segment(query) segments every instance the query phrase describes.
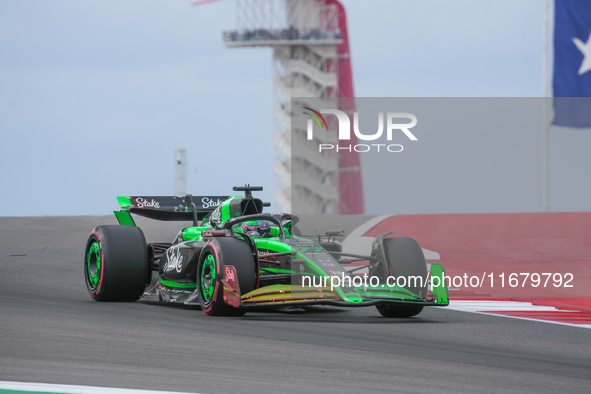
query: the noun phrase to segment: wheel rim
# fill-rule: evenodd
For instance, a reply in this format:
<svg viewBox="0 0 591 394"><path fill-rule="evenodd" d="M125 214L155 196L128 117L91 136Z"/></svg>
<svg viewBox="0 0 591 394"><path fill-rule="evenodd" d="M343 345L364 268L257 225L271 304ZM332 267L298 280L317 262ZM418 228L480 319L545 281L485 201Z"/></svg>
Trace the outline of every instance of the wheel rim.
<svg viewBox="0 0 591 394"><path fill-rule="evenodd" d="M100 277L101 263L101 259L100 248L98 242L94 241L89 248L87 255L87 268L88 280L90 285L93 289L97 287Z"/></svg>
<svg viewBox="0 0 591 394"><path fill-rule="evenodd" d="M202 295L205 301L210 301L213 295L215 286L216 268L216 263L213 255L209 254L205 257L203 263L200 277L201 291Z"/></svg>

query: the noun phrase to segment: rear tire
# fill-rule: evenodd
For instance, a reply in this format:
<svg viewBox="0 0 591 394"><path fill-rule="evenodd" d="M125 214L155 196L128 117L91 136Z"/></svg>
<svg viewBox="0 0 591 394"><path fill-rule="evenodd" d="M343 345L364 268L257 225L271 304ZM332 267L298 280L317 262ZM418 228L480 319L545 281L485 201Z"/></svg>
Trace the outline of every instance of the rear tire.
<svg viewBox="0 0 591 394"><path fill-rule="evenodd" d="M395 237L393 238L385 238L383 242L388 274L396 278L403 277L409 282L408 278L418 276L422 278L420 281L415 281L414 284L403 287L424 299L427 294L427 267L423 252L416 240L406 237ZM422 311L423 306L419 305L405 305L384 304L375 306L382 316L392 318L402 318L416 316Z"/></svg>
<svg viewBox="0 0 591 394"><path fill-rule="evenodd" d="M251 248L247 242L236 238L213 238L202 250L199 260L197 272L197 285L201 307L208 315L217 316L244 316L245 310L227 305L223 297L223 278L225 265L231 265L235 267L241 294L242 295L254 290L256 278L255 263Z"/></svg>
<svg viewBox="0 0 591 394"><path fill-rule="evenodd" d="M109 225L96 227L91 233L86 244L84 264L85 280L88 291L92 298L98 301L134 301L140 298L146 288L151 272L148 261L148 253L145 238L141 229L133 226Z"/></svg>

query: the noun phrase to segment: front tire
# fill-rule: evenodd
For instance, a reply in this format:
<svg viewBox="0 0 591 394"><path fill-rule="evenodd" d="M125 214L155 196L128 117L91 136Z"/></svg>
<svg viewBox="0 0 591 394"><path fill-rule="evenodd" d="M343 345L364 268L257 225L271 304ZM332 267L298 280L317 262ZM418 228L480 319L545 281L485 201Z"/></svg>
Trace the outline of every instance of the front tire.
<svg viewBox="0 0 591 394"><path fill-rule="evenodd" d="M406 237L394 237L392 238L385 238L383 242L388 274L397 278L404 277L409 282L411 277L421 277L420 281L415 280L413 285L408 285L404 288L425 299L427 292L427 267L423 252L416 240ZM384 304L375 306L382 316L390 318L404 318L418 315L424 307L420 305L405 305Z"/></svg>
<svg viewBox="0 0 591 394"><path fill-rule="evenodd" d="M236 270L241 295L254 290L256 278L254 258L250 247L247 242L236 238L213 238L202 250L199 260L197 272L197 285L200 303L203 311L212 316L242 316L246 310L227 305L223 298L224 286L222 282L225 265L232 265Z"/></svg>
<svg viewBox="0 0 591 394"><path fill-rule="evenodd" d="M92 298L98 301L134 301L140 298L144 291L151 273L148 261L148 253L145 238L141 229L133 226L108 225L96 227L91 233L86 244L84 264L85 280L88 291Z"/></svg>
<svg viewBox="0 0 591 394"><path fill-rule="evenodd" d="M415 316L419 314L423 310L423 306L408 305L376 305L378 312L383 316L389 318L406 318Z"/></svg>

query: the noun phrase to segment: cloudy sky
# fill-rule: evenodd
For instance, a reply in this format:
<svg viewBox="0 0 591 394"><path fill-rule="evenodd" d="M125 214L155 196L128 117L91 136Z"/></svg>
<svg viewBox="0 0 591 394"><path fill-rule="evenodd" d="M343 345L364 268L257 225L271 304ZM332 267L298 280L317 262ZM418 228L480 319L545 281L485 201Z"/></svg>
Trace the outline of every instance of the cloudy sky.
<svg viewBox="0 0 591 394"><path fill-rule="evenodd" d="M194 194L227 194L231 186L246 183L265 185L264 199L273 200L273 126L272 53L270 49L227 49L222 46L221 32L235 27L235 3L231 0L193 8L190 0L1 0L0 13L0 216L106 214L116 207L116 195L170 195L173 190L173 150L180 147L188 150L188 190ZM540 97L542 93L543 2L539 0L508 0L484 1L462 0L344 0L349 22L356 96L363 97ZM581 201L577 200L558 203L557 210L591 209ZM426 206L425 211L462 211L456 206ZM531 187L541 187L541 163L531 176L540 180ZM588 140L579 131L577 146ZM542 206L540 201L532 201L530 211ZM570 166L590 165L577 159ZM537 155L526 160L541 160ZM568 152L554 155L569 157Z"/></svg>

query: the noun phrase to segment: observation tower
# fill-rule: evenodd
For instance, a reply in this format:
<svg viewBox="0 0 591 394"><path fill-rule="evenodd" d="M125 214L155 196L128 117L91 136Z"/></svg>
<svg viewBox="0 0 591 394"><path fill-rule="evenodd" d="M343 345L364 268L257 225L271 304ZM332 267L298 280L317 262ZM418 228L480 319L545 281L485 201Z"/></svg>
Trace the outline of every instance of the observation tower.
<svg viewBox="0 0 591 394"><path fill-rule="evenodd" d="M351 61L345 9L338 0L236 0L237 29L223 32L223 44L229 48L258 47L269 47L273 49L275 102L274 113L276 157L275 170L278 180L275 197L285 211L292 211L292 201L296 203L297 213L323 213L356 214L364 213L364 203L359 156L357 152L320 153L316 150L319 143L338 144L335 116L326 116L330 131L326 133L314 132L315 144L307 143L307 122L301 117L292 117L307 106L319 110L323 108L336 108L347 113L352 117L355 108ZM352 138L348 143L357 144L356 135L352 132Z"/></svg>

